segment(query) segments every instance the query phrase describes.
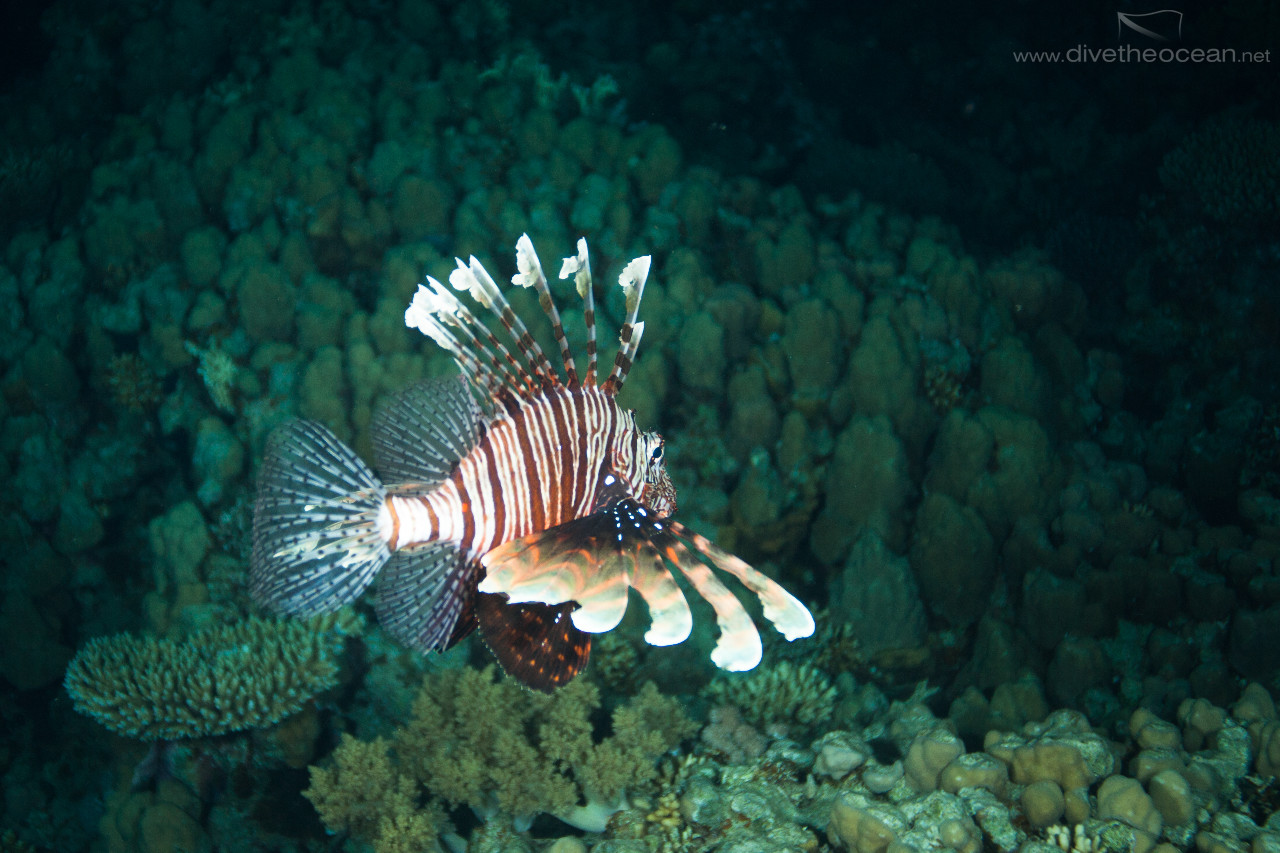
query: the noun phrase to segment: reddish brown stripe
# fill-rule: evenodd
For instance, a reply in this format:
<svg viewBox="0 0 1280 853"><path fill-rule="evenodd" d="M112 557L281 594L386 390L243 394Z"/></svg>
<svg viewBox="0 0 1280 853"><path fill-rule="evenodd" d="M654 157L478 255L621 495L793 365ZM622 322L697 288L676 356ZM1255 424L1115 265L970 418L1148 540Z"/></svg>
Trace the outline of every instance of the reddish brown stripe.
<svg viewBox="0 0 1280 853"><path fill-rule="evenodd" d="M505 497L498 468L499 460L494 442L488 441L481 445L483 456L485 472L488 478L493 504L494 515L492 528L495 540L500 540L503 536L504 527L507 511ZM484 544L496 546L497 541Z"/></svg>
<svg viewBox="0 0 1280 853"><path fill-rule="evenodd" d="M584 460L587 455L589 433L586 427L586 405L587 393L574 398L571 403L577 422L576 427L566 424L566 435L575 428L578 432L567 446L564 469L564 476L567 489L565 497L566 518L575 514L577 508L581 503L581 497L584 491Z"/></svg>
<svg viewBox="0 0 1280 853"><path fill-rule="evenodd" d="M439 531L439 519L435 510L431 503L424 497L418 498L426 510L428 522L430 529L434 531Z"/></svg>
<svg viewBox="0 0 1280 853"><path fill-rule="evenodd" d="M597 467L602 461L608 465L608 448L611 443L608 432L611 427L606 412L602 411L597 414L599 400L593 395L583 395L577 407L579 415L582 434L578 445L573 474L576 480L579 504L589 512L594 505L595 497L594 491L597 478ZM589 445L586 439L587 435L598 436L601 440L600 444L602 457L594 459L588 451Z"/></svg>
<svg viewBox="0 0 1280 853"><path fill-rule="evenodd" d="M462 520L462 529L459 541L464 550L470 550L474 542L475 532L474 503L467 489L462 474L462 465L453 471L452 478L458 495L460 512ZM486 441L476 448L473 453L481 451Z"/></svg>
<svg viewBox="0 0 1280 853"><path fill-rule="evenodd" d="M537 463L533 448L533 441L537 439L545 442L545 437L541 435L542 430L531 408L527 408L516 424L515 434L520 454L524 462L525 480L521 485L527 492L530 515L529 522L531 531L542 531L546 525L546 515L543 503L542 484L544 479L554 479L547 476L549 472L543 471Z"/></svg>
<svg viewBox="0 0 1280 853"><path fill-rule="evenodd" d="M571 463L572 449L575 445L570 438L565 415L565 407L574 405L574 400L581 395L574 394L560 399L557 404L551 407L553 422L553 434L548 437L550 449L561 462L560 476L547 476L548 482L547 506L551 524L560 524L569 519L569 509L567 505L567 494L571 491L565 488L565 478L571 475Z"/></svg>

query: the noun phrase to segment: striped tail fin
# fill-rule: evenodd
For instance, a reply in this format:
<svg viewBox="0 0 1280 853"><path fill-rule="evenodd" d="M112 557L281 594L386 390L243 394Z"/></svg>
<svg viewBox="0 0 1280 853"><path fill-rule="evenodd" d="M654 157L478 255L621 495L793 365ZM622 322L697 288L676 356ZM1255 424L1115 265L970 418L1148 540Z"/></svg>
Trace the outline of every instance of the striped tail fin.
<svg viewBox="0 0 1280 853"><path fill-rule="evenodd" d="M250 579L251 595L261 604L284 613L309 615L333 611L352 602L365 590L390 556L383 531L389 523L385 488L365 464L327 428L313 421L297 420L280 427L270 438L261 471L254 519Z"/></svg>

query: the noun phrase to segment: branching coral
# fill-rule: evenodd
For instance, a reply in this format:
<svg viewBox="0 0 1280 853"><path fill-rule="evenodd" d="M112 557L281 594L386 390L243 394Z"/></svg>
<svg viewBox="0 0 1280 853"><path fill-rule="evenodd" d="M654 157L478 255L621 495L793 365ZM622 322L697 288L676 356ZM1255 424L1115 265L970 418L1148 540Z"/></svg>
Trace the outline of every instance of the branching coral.
<svg viewBox="0 0 1280 853"><path fill-rule="evenodd" d="M155 374L141 357L133 353L115 355L108 364L106 374L107 384L116 405L135 413L147 412L155 408L160 402L162 395L160 383Z"/></svg>
<svg viewBox="0 0 1280 853"><path fill-rule="evenodd" d="M351 769L362 761L375 781L393 772L453 805L468 805L481 814L503 813L522 822L539 813L550 813L582 829L602 831L610 815L625 805L627 792L646 786L655 777L655 760L692 733L693 726L676 702L649 684L612 714L612 733L601 740L595 739L590 716L600 705L598 688L582 677L551 695L530 693L510 679L496 679L493 667L483 671L457 670L429 674L415 703L412 720L392 736L390 747L395 759L392 771L383 768L376 754L387 755L385 747L344 745L337 761ZM321 808L332 776L316 775L309 793L330 829L344 828ZM385 807L376 816L380 820L391 814ZM361 816L367 829L374 816Z"/></svg>
<svg viewBox="0 0 1280 853"><path fill-rule="evenodd" d="M368 843L376 853L395 853L436 849L436 838L444 818L438 806L418 808L419 784L397 771L388 753L388 744L383 738L365 743L345 734L334 754L334 765L330 768L311 767L311 787L305 792L325 825L335 832L348 832L357 840Z"/></svg>
<svg viewBox="0 0 1280 853"><path fill-rule="evenodd" d="M69 665L63 682L78 711L92 717L111 730L145 741L213 736L241 730L268 726L299 710L312 697L336 684L342 635L350 625L346 614L330 614L307 620L250 619L193 633L182 641L122 634L94 639L84 646Z"/></svg>
<svg viewBox="0 0 1280 853"><path fill-rule="evenodd" d="M774 666L760 669L746 676L720 675L706 688L706 693L715 700L736 706L748 722L768 730L781 726L816 727L830 719L835 706L836 688L824 672L804 662L797 665L784 661Z"/></svg>

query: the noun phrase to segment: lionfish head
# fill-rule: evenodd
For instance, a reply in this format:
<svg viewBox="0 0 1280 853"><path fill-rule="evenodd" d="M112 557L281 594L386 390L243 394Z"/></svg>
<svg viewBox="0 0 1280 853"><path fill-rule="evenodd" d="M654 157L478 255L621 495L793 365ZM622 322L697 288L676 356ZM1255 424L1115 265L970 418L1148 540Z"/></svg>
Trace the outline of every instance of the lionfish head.
<svg viewBox="0 0 1280 853"><path fill-rule="evenodd" d="M675 514L677 508L675 487L665 465L664 441L661 435L655 432L641 433L640 442L640 449L644 459L643 486L638 500L662 519Z"/></svg>

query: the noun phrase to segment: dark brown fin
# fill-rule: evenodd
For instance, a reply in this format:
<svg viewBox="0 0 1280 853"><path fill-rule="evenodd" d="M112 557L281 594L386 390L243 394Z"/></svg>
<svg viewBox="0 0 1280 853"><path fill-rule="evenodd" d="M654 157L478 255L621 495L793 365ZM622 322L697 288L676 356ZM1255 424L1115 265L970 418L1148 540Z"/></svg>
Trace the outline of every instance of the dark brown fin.
<svg viewBox="0 0 1280 853"><path fill-rule="evenodd" d="M449 647L458 622L466 609L467 600L473 593L476 574L481 570L477 564L467 561L462 553L452 545L439 542L428 542L409 546L394 553L380 576L376 609L379 621L387 632L404 645L422 652L442 650Z"/></svg>
<svg viewBox="0 0 1280 853"><path fill-rule="evenodd" d="M469 588L462 598L462 607L452 632L445 645L443 650L447 650L452 648L470 635L477 627L475 611L475 604L477 596L476 585L484 570L482 566L477 563L473 563L473 570L468 584Z"/></svg>
<svg viewBox="0 0 1280 853"><path fill-rule="evenodd" d="M412 483L428 488L439 484L449 477L458 464L478 443L483 417L464 377L452 376L423 381L409 387L380 405L375 412L370 428L375 460L386 483Z"/></svg>
<svg viewBox="0 0 1280 853"><path fill-rule="evenodd" d="M302 615L330 612L354 601L367 587L390 556L378 525L387 492L369 468L326 427L314 421L296 420L284 424L271 435L260 471L253 526L253 546L250 564L250 587L254 600L279 612Z"/></svg>
<svg viewBox="0 0 1280 853"><path fill-rule="evenodd" d="M560 351L568 386L573 389L579 387L579 380L573 358L559 313L550 290L539 259L527 234L522 234L517 243L517 265L519 272L512 280L515 284L527 287L532 286L537 293L540 307L552 325L553 333Z"/></svg>
<svg viewBox="0 0 1280 853"><path fill-rule="evenodd" d="M590 657L591 637L573 626L570 615L576 605L569 603L553 606L541 604L507 604L504 596L481 594L476 595L475 604L477 620L485 642L506 672L531 689L549 693L571 681L586 665Z"/></svg>

